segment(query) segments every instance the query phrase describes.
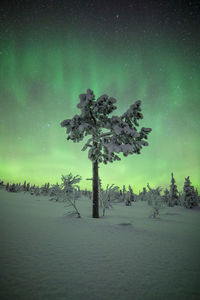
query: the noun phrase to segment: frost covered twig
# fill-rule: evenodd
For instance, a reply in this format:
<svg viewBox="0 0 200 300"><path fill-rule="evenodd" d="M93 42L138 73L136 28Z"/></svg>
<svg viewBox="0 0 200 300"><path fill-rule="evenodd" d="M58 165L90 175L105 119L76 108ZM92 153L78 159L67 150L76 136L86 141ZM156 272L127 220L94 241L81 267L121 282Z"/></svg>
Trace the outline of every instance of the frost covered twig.
<svg viewBox="0 0 200 300"><path fill-rule="evenodd" d="M67 203L66 207L73 207L74 210L69 212L68 214L76 214L78 218L81 218L80 211L79 213L78 209L76 205L76 201L75 192L74 190L72 194L72 200L69 196L67 199Z"/></svg>

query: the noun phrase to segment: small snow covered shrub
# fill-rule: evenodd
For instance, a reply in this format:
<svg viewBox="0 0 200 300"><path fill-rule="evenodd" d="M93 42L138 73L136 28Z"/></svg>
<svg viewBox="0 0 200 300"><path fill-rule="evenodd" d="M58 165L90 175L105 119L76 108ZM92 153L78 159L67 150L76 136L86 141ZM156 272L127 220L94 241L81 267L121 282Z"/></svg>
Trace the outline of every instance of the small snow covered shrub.
<svg viewBox="0 0 200 300"><path fill-rule="evenodd" d="M9 191L10 192L16 192L17 190L16 191L16 186L17 185L13 184L11 186L10 184Z"/></svg>
<svg viewBox="0 0 200 300"><path fill-rule="evenodd" d="M50 183L46 183L41 187L40 191L41 195L47 196L48 194L49 196L50 188Z"/></svg>
<svg viewBox="0 0 200 300"><path fill-rule="evenodd" d="M131 186L129 184L129 193L130 201L132 202L136 201L135 196L135 195Z"/></svg>
<svg viewBox="0 0 200 300"><path fill-rule="evenodd" d="M125 185L123 185L123 189L122 190L121 189L119 194L120 196L120 202L125 202L123 203L127 206L131 206L133 201L137 200L136 199L132 189L130 185L129 184L129 188L127 192Z"/></svg>
<svg viewBox="0 0 200 300"><path fill-rule="evenodd" d="M24 183L22 187L22 191L27 192L29 192L30 188L30 183L26 183L26 181L24 181Z"/></svg>
<svg viewBox="0 0 200 300"><path fill-rule="evenodd" d="M129 190L127 193L125 190L125 194L124 201L126 206L131 206L133 201L135 201L135 197L132 189L130 185L129 186Z"/></svg>
<svg viewBox="0 0 200 300"><path fill-rule="evenodd" d="M149 188L148 196L149 196L148 200L148 204L151 206L151 210L149 218L150 217L155 218L159 216L160 210L163 206L163 199L160 193L162 189L159 187L155 189L151 189L148 183L147 187Z"/></svg>
<svg viewBox="0 0 200 300"><path fill-rule="evenodd" d="M62 192L61 188L57 182L54 186L53 184L50 190L50 194L51 198L50 200L60 201L59 200L62 194Z"/></svg>
<svg viewBox="0 0 200 300"><path fill-rule="evenodd" d="M20 187L21 189L21 185L19 184L14 184L16 183L11 184L7 183L6 188L7 191L12 192L19 192L21 191Z"/></svg>
<svg viewBox="0 0 200 300"><path fill-rule="evenodd" d="M36 186L34 185L33 184L30 188L29 192L31 195L35 195Z"/></svg>
<svg viewBox="0 0 200 300"><path fill-rule="evenodd" d="M40 194L40 189L37 185L34 190L34 194L32 195L39 196Z"/></svg>
<svg viewBox="0 0 200 300"><path fill-rule="evenodd" d="M148 194L148 193L145 187L143 187L143 191L139 193L138 197L137 195L137 200L146 201L147 201L148 196L147 198Z"/></svg>
<svg viewBox="0 0 200 300"><path fill-rule="evenodd" d="M125 202L126 193L126 189L124 184L123 187L123 188L124 189L120 190L120 202Z"/></svg>
<svg viewBox="0 0 200 300"><path fill-rule="evenodd" d="M69 207L73 210L67 210L69 211L65 214L70 215L75 215L79 218L81 218L80 212L79 211L76 205L76 194L74 189L73 191L70 196L70 198L69 196L67 200L66 207L70 208Z"/></svg>
<svg viewBox="0 0 200 300"><path fill-rule="evenodd" d="M163 206L163 202L161 197L159 196L155 196L155 197L152 202L152 211L150 215L150 217L155 218L159 216L160 210Z"/></svg>
<svg viewBox="0 0 200 300"><path fill-rule="evenodd" d="M64 193L64 200L66 200L67 201L73 193L74 191L74 189L79 189L79 186L76 184L79 183L81 181L81 177L79 175L73 176L72 173L69 174L65 176L63 174L61 178L62 182L61 187Z"/></svg>
<svg viewBox="0 0 200 300"><path fill-rule="evenodd" d="M65 176L63 174L61 178L62 179L62 183L61 185L63 193L64 198L63 200L68 203L65 205L68 207L72 207L74 211L71 211L67 214L76 214L79 218L81 217L76 205L77 194L78 195L80 196L79 190L80 190L79 186L76 184L79 183L81 181L81 177L79 175L73 176L71 173Z"/></svg>
<svg viewBox="0 0 200 300"><path fill-rule="evenodd" d="M105 216L105 210L111 208L112 208L111 202L114 201L115 201L117 193L118 193L119 189L119 187L114 185L113 183L111 186L107 185L106 190L101 190L100 197L101 202L102 204L103 212L103 216Z"/></svg>

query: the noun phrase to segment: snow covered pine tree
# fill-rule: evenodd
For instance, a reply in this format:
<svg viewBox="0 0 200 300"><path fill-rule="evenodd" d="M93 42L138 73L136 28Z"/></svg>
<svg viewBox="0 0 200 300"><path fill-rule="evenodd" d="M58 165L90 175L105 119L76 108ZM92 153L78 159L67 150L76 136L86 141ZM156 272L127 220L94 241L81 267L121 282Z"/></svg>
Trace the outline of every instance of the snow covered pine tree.
<svg viewBox="0 0 200 300"><path fill-rule="evenodd" d="M120 116L115 116L109 117L107 116L117 108L114 104L116 103L116 99L105 94L101 96L95 101L95 96L92 90L88 89L86 94L79 94L80 102L77 106L81 111L80 115L76 115L71 119L67 119L61 122L61 126L67 128L66 132L67 134L67 140L71 140L74 142L78 142L88 135L92 135L81 150L84 151L89 148L88 156L93 165L93 218L99 218L99 207L98 184L98 164L102 162L105 164L108 162L112 162L116 160L120 160L120 157L116 154L122 152L124 156L127 156L134 153L139 154L143 146L147 146L148 144L146 140L152 129L142 127L138 133L137 129L138 125L138 120L143 118L141 111L141 101L139 100L132 104L126 112Z"/></svg>
<svg viewBox="0 0 200 300"><path fill-rule="evenodd" d="M171 180L170 191L168 205L169 206L174 207L172 206L177 205L179 204L179 200L177 186L175 183L175 180L173 176L173 173L171 173L171 178L172 178Z"/></svg>
<svg viewBox="0 0 200 300"><path fill-rule="evenodd" d="M191 177L189 176L185 178L185 181L183 189L183 195L184 199L183 204L186 208L192 208L196 206L198 206L198 202L197 195L195 191L193 186L192 186L189 178Z"/></svg>

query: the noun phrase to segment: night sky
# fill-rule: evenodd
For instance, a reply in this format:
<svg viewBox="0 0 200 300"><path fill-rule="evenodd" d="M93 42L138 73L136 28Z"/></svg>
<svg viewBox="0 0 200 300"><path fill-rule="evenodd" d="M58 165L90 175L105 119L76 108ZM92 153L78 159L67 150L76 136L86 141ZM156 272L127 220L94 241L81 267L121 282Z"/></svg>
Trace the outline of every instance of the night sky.
<svg viewBox="0 0 200 300"><path fill-rule="evenodd" d="M92 177L92 165L87 152L80 152L85 142L75 143L66 140L65 129L60 127L60 122L67 118L72 118L78 111L79 93L85 93L88 88L92 89L97 97L104 93L116 98L118 109L112 114L120 115L138 99L142 100L142 111L144 118L140 124L145 127L151 127L152 131L149 135L149 146L144 148L140 155L130 155L117 162L101 165L99 172L104 187L108 184L132 186L135 193L148 183L152 188L158 186L169 187L172 171L179 189L182 190L185 177L190 175L191 183L200 190L200 140L199 136L200 126L200 1L141 1L58 1L13 1L3 1L0 8L0 178L5 181L16 182L27 180L34 184L53 183L60 182L61 175L71 173L82 175L81 188L91 188L91 181L85 180Z"/></svg>

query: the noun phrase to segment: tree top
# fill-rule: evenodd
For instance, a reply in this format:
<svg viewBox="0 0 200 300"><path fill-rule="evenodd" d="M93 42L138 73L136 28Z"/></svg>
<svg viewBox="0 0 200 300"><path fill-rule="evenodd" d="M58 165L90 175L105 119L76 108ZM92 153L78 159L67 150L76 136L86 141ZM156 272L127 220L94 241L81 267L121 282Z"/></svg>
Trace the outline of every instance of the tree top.
<svg viewBox="0 0 200 300"><path fill-rule="evenodd" d="M88 135L92 137L88 139L82 150L84 151L89 147L88 157L93 161L104 162L102 163L112 162L116 160L121 160L117 153L123 153L124 156L135 153L139 155L143 146L147 146L148 135L153 129L142 127L139 131L138 128L139 124L138 121L143 118L143 114L141 112L141 100L138 100L133 104L120 116L108 116L117 108L114 104L118 101L114 98L104 94L95 100L95 96L92 90L88 88L86 94L80 94L79 97L80 101L77 106L80 110L80 115L76 114L72 119L67 119L61 122L61 126L66 128L67 140L71 140L74 142L78 142Z"/></svg>

